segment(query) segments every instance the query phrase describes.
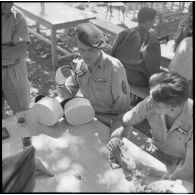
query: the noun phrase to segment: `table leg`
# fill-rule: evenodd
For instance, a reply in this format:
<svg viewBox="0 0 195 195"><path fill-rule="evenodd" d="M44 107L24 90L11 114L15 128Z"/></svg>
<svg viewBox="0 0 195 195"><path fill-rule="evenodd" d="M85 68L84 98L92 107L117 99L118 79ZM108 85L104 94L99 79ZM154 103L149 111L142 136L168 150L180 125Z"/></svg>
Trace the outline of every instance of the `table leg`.
<svg viewBox="0 0 195 195"><path fill-rule="evenodd" d="M171 8L172 10L174 6L174 2L172 2L171 4Z"/></svg>
<svg viewBox="0 0 195 195"><path fill-rule="evenodd" d="M166 8L167 2L163 2L163 7L162 10L164 14L166 12Z"/></svg>
<svg viewBox="0 0 195 195"><path fill-rule="evenodd" d="M51 32L51 46L52 60L52 64L54 68L54 70L57 66L57 51L56 36L56 31L55 27L52 27Z"/></svg>
<svg viewBox="0 0 195 195"><path fill-rule="evenodd" d="M166 10L167 2L163 2L162 5L162 10L161 19L161 23L164 19L164 18Z"/></svg>
<svg viewBox="0 0 195 195"><path fill-rule="evenodd" d="M118 8L118 12L119 22L120 20L120 14L121 10L119 6Z"/></svg>
<svg viewBox="0 0 195 195"><path fill-rule="evenodd" d="M106 15L106 20L108 15L109 10L109 6L107 6Z"/></svg>
<svg viewBox="0 0 195 195"><path fill-rule="evenodd" d="M125 23L125 6L123 6L121 10L123 15L123 23Z"/></svg>
<svg viewBox="0 0 195 195"><path fill-rule="evenodd" d="M136 3L133 3L133 19L135 19L136 6Z"/></svg>
<svg viewBox="0 0 195 195"><path fill-rule="evenodd" d="M40 27L39 23L36 23L36 32L39 33L40 33Z"/></svg>
<svg viewBox="0 0 195 195"><path fill-rule="evenodd" d="M181 10L183 11L185 6L185 2L181 2Z"/></svg>
<svg viewBox="0 0 195 195"><path fill-rule="evenodd" d="M111 20L111 18L113 15L112 16L113 12L111 11L113 11L111 6L110 5L109 12L110 10L110 14L109 23Z"/></svg>
<svg viewBox="0 0 195 195"><path fill-rule="evenodd" d="M159 22L158 26L159 24L158 31L158 35L160 35L162 22L163 13L162 12L159 16Z"/></svg>

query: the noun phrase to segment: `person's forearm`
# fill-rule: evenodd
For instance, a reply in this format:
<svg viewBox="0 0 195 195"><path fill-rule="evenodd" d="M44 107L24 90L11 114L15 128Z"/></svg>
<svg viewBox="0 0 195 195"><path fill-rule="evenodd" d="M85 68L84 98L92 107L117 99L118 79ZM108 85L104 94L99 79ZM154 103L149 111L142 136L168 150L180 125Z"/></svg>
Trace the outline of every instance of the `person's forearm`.
<svg viewBox="0 0 195 195"><path fill-rule="evenodd" d="M193 177L193 163L194 165L193 160L193 140L190 140L188 143L187 147L187 151L188 151L186 155L184 164L181 165L177 167L173 173L172 173L170 178L173 179L189 179Z"/></svg>
<svg viewBox="0 0 195 195"><path fill-rule="evenodd" d="M71 98L75 96L69 88L65 85L61 86L57 86L56 88L59 96L65 99Z"/></svg>
<svg viewBox="0 0 195 195"><path fill-rule="evenodd" d="M185 169L181 168L176 170L171 174L170 179L174 180L172 179L190 179L193 175L193 171L189 171Z"/></svg>
<svg viewBox="0 0 195 195"><path fill-rule="evenodd" d="M122 121L120 120L121 121L117 121L112 124L111 131L111 138L116 137L122 137L124 133L124 129Z"/></svg>
<svg viewBox="0 0 195 195"><path fill-rule="evenodd" d="M2 60L10 60L23 58L27 57L28 52L27 51L27 42L22 42L20 43L19 43L11 45L7 44L9 45L2 45Z"/></svg>
<svg viewBox="0 0 195 195"><path fill-rule="evenodd" d="M185 162L182 166L180 166L172 173L170 178L173 179L188 179L192 177L193 175L193 160L192 155L189 155L189 157L187 153L186 157Z"/></svg>

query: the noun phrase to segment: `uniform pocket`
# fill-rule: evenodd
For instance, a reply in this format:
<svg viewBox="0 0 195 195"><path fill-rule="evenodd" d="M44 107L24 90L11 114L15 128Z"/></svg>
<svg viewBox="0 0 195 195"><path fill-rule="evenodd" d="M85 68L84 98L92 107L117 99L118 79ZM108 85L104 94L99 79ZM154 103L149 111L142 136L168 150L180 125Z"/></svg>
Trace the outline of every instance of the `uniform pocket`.
<svg viewBox="0 0 195 195"><path fill-rule="evenodd" d="M100 79L102 80L98 79L100 80L97 79L93 79L93 90L97 99L105 102L106 100L107 102L107 98L108 100L110 96L109 93L110 95L110 90L109 83L105 80L107 79Z"/></svg>

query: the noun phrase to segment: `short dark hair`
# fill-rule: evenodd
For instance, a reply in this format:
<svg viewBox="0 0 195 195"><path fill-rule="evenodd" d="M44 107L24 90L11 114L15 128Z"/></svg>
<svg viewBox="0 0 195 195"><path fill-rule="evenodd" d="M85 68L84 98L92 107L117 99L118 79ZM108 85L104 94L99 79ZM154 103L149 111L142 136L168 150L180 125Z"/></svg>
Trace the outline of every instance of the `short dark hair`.
<svg viewBox="0 0 195 195"><path fill-rule="evenodd" d="M159 102L170 105L174 105L173 106L182 104L188 99L189 95L189 89L188 80L182 76L178 73L174 72L164 72L160 73L157 73L151 76L149 82L152 98L157 102Z"/></svg>
<svg viewBox="0 0 195 195"><path fill-rule="evenodd" d="M143 23L147 21L153 20L155 17L157 13L155 9L147 7L144 7L140 9L138 13L137 20L138 18L138 23Z"/></svg>

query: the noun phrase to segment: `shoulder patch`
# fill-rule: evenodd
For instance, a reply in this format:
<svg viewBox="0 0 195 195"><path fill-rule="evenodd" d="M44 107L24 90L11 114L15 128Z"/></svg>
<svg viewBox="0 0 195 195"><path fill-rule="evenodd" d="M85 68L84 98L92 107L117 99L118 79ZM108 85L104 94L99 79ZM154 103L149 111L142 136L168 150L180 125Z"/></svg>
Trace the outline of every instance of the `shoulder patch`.
<svg viewBox="0 0 195 195"><path fill-rule="evenodd" d="M122 90L125 95L127 95L127 87L124 80L122 82Z"/></svg>

